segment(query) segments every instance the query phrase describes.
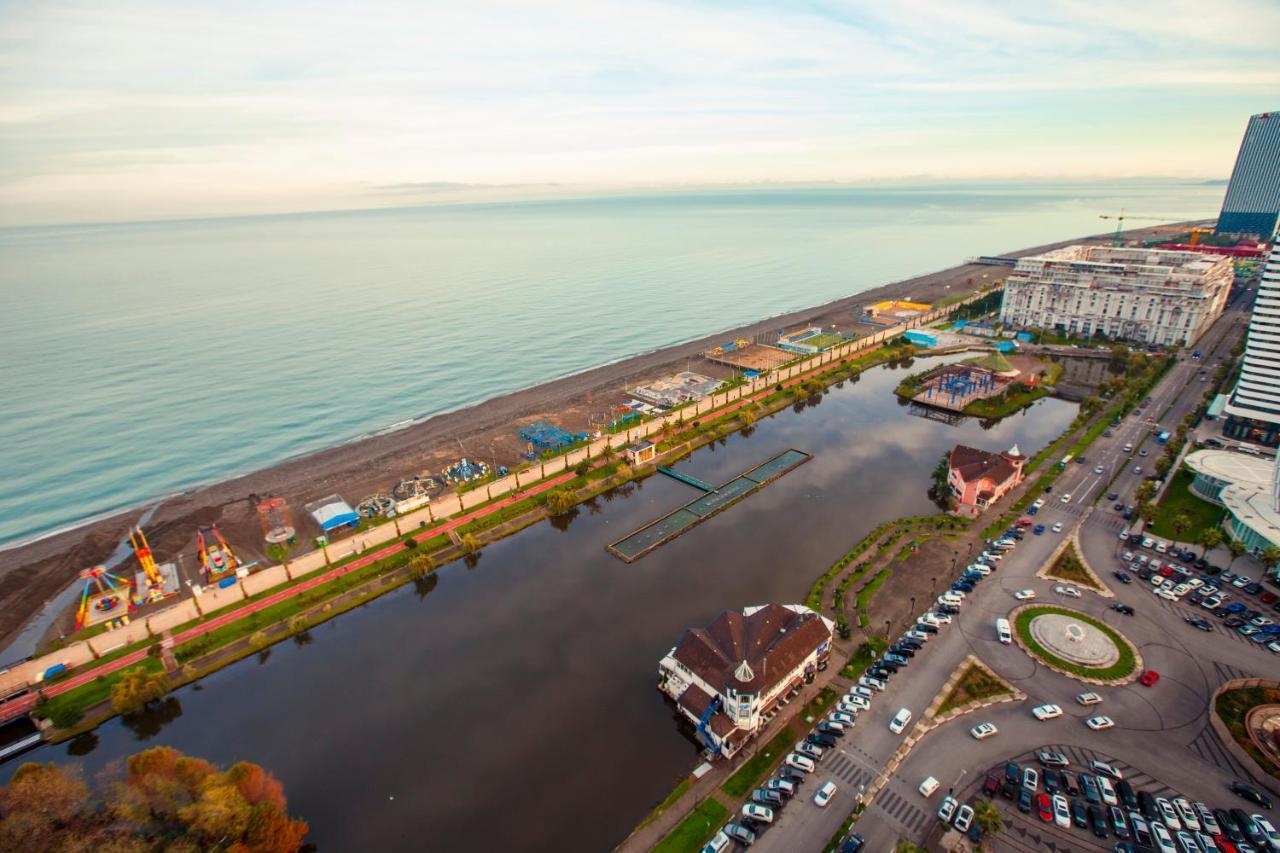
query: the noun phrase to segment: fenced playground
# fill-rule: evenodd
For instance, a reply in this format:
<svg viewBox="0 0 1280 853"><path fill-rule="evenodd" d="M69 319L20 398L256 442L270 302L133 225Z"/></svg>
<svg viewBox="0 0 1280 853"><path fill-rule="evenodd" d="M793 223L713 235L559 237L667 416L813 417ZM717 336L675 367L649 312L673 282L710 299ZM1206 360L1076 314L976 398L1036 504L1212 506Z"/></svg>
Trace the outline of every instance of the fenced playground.
<svg viewBox="0 0 1280 853"><path fill-rule="evenodd" d="M1011 380L984 368L968 365L948 365L926 379L920 390L912 399L917 403L953 411L961 411L972 402L995 396L1003 392Z"/></svg>
<svg viewBox="0 0 1280 853"><path fill-rule="evenodd" d="M660 468L659 471L704 492L686 504L607 546L610 553L627 563L631 563L721 511L729 507L811 459L812 455L795 449L789 449L722 485L714 488L679 473Z"/></svg>
<svg viewBox="0 0 1280 853"><path fill-rule="evenodd" d="M589 437L586 433L573 434L544 420L540 420L519 429L517 433L521 440L530 445L538 451L555 450L573 445L579 441Z"/></svg>

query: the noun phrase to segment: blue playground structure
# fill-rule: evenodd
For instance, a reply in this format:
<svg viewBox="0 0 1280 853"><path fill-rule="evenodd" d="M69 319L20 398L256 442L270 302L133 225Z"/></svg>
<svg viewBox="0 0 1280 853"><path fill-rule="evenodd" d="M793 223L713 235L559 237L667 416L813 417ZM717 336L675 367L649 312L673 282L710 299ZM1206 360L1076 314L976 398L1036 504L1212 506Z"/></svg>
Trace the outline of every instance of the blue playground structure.
<svg viewBox="0 0 1280 853"><path fill-rule="evenodd" d="M950 368L927 384L925 392L925 401L932 402L936 398L949 398L950 405L954 406L961 400L976 394L989 394L995 387L995 374L990 371L959 366Z"/></svg>
<svg viewBox="0 0 1280 853"><path fill-rule="evenodd" d="M553 450L569 446L579 441L589 437L586 433L574 434L555 426L544 420L539 420L518 430L519 437L527 443L540 450Z"/></svg>

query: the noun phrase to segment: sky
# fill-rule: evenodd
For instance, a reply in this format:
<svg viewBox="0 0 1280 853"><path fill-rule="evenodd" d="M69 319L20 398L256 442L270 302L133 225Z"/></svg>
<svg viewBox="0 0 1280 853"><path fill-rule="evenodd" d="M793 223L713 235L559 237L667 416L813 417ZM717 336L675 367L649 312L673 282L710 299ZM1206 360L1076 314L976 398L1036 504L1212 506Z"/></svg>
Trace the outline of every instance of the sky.
<svg viewBox="0 0 1280 853"><path fill-rule="evenodd" d="M608 0L434 0L346 3L281 0L57 2L0 0L0 225L128 220L389 206L466 200L733 185L1164 177L1227 178L1249 114L1280 109L1280 4L1273 0L1099 2L1095 0L914 0L831 2Z"/></svg>

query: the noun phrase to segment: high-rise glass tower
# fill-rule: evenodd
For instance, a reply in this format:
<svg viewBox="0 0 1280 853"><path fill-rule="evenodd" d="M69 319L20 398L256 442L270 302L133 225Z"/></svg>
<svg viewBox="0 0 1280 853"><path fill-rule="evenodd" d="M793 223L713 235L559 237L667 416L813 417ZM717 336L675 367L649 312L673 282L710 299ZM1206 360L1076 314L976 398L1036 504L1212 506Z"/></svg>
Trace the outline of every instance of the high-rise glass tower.
<svg viewBox="0 0 1280 853"><path fill-rule="evenodd" d="M1256 234L1266 240L1275 231L1280 212L1280 112L1255 114L1249 120L1226 193L1216 228L1217 233L1241 233Z"/></svg>
<svg viewBox="0 0 1280 853"><path fill-rule="evenodd" d="M1250 321L1239 379L1225 407L1226 420L1223 433L1230 437L1252 441L1273 447L1280 445L1280 244L1274 243L1262 270L1259 286Z"/></svg>

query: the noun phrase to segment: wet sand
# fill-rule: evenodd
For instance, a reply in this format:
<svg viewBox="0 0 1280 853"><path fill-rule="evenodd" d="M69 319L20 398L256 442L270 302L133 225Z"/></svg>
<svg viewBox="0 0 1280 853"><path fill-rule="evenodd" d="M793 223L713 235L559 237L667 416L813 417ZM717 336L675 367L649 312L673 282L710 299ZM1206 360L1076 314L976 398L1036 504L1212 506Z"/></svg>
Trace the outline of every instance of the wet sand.
<svg viewBox="0 0 1280 853"><path fill-rule="evenodd" d="M726 341L814 323L861 335L873 334L875 327L858 322L862 305L895 297L934 302L950 294L965 293L1006 274L1007 267L963 265L857 293L835 301L627 359L496 398L389 433L334 447L166 499L145 528L153 550L163 562L181 554L188 573L195 565L195 527L214 523L245 560L264 559L262 533L255 509L259 497L283 496L290 502L301 542L319 533L303 510L304 503L338 492L353 505L368 494L388 491L400 477L424 471L436 471L463 455L513 466L523 448L514 431L521 424L544 416L571 429L585 430L587 414L629 397L626 388L675 370L691 369L708 375L727 376L729 371L702 358L701 352ZM67 586L82 568L105 561L145 509L140 507L0 553L0 647L6 646L45 602ZM1087 240L1108 239L1110 235L1097 235L1006 253L1011 256L1027 255ZM46 637L70 631L70 610L52 624ZM129 560L124 567L130 575L135 568Z"/></svg>

